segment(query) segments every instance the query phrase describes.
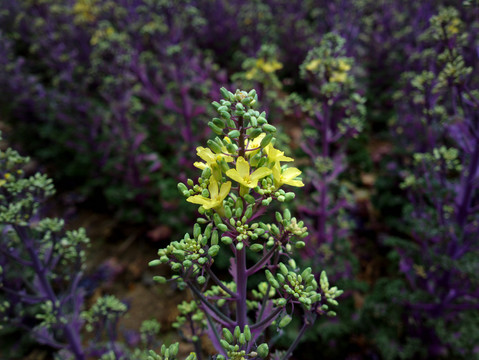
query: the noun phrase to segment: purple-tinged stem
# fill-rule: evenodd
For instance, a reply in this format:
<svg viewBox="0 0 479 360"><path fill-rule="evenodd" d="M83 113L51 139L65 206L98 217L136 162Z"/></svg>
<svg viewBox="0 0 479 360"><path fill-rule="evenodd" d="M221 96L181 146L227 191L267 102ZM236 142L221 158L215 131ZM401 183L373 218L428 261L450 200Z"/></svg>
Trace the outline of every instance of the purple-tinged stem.
<svg viewBox="0 0 479 360"><path fill-rule="evenodd" d="M52 288L47 276L45 269L42 265L37 253L33 247L33 241L29 238L26 229L14 225L14 228L22 241L31 259L33 268L39 280L39 284L43 291L54 305L57 303L58 299ZM81 341L79 336L79 332L72 328L72 322L68 322L64 327L65 335L69 344L69 347L75 357L76 360L83 360L86 358L81 345ZM57 309L58 318L63 317L62 308Z"/></svg>
<svg viewBox="0 0 479 360"><path fill-rule="evenodd" d="M237 286L236 318L237 325L242 329L244 329L244 327L247 323L247 306L246 302L247 296L247 282L246 259L246 252L245 248L242 249L236 252L236 264Z"/></svg>

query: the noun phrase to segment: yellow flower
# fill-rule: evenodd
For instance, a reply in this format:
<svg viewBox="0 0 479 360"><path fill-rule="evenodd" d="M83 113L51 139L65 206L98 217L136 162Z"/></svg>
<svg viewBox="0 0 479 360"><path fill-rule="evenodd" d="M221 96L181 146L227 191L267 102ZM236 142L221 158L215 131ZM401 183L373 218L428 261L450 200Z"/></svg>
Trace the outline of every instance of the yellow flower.
<svg viewBox="0 0 479 360"><path fill-rule="evenodd" d="M311 71L317 69L321 62L321 59L314 59L306 65L306 70Z"/></svg>
<svg viewBox="0 0 479 360"><path fill-rule="evenodd" d="M233 162L233 157L222 154L216 154L212 152L209 148L205 148L200 146L201 147L197 147L197 154L200 158L206 162L207 163L198 162L194 162L194 166L202 170L208 166L208 167L212 168L217 165L217 160L220 161L223 159L227 162Z"/></svg>
<svg viewBox="0 0 479 360"><path fill-rule="evenodd" d="M187 200L188 202L197 204L202 205L206 209L217 208L222 206L224 200L229 193L231 188L231 183L230 181L223 183L218 192L218 184L214 177L210 177L210 183L208 189L210 194L210 198L207 198L201 195L196 195L188 197Z"/></svg>
<svg viewBox="0 0 479 360"><path fill-rule="evenodd" d="M347 73L343 72L333 72L329 80L330 82L334 82L343 83L345 82L347 77Z"/></svg>
<svg viewBox="0 0 479 360"><path fill-rule="evenodd" d="M246 149L246 156L250 157L255 155L256 153L260 151L260 146L261 142L266 135L265 133L261 133L261 134L252 140L248 142L248 140L245 141ZM258 150L253 150L253 149L257 149Z"/></svg>
<svg viewBox="0 0 479 360"><path fill-rule="evenodd" d="M278 188L285 184L290 186L301 187L305 184L300 180L293 180L302 173L299 169L292 167L282 171L280 164L276 163L272 171L276 188Z"/></svg>
<svg viewBox="0 0 479 360"><path fill-rule="evenodd" d="M236 165L236 169L231 169L226 172L226 175L235 181L244 186L248 188L256 188L257 184L260 179L271 174L273 170L263 167L257 169L250 175L250 166L248 162L244 158L240 156L237 160Z"/></svg>
<svg viewBox="0 0 479 360"><path fill-rule="evenodd" d="M294 159L286 156L284 156L284 152L274 148L272 144L270 143L265 147L265 151L267 155L270 162L275 163L282 161L287 162L294 161Z"/></svg>
<svg viewBox="0 0 479 360"><path fill-rule="evenodd" d="M272 73L282 68L283 66L281 63L275 60L267 61L266 62L264 58L261 58L256 61L256 67L262 70L263 72L268 73Z"/></svg>
<svg viewBox="0 0 479 360"><path fill-rule="evenodd" d="M344 60L340 59L337 64L338 71L333 71L331 76L329 80L331 82L336 82L343 83L346 81L347 77L347 73L351 68L351 66L347 63Z"/></svg>

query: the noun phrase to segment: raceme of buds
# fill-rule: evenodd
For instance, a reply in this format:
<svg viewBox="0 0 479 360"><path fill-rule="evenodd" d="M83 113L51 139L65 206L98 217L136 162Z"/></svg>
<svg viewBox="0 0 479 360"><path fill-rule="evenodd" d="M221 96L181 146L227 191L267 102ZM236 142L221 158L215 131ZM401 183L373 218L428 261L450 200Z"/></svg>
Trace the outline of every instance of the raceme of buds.
<svg viewBox="0 0 479 360"><path fill-rule="evenodd" d="M261 217L275 201L282 203L294 200L295 194L288 188L305 186L300 178L301 170L288 165L295 159L285 156L284 152L274 147L276 128L268 122L266 113L255 110L258 98L254 89L249 92L238 90L234 94L222 87L221 93L224 98L212 104L218 115L207 124L215 134L215 138L207 141L207 147L200 146L195 150L200 160L193 164L201 173L197 179L178 184L178 189L188 202L199 205L198 211L199 215L191 233L158 251L159 259L152 261L150 265L168 264L174 273L171 279L181 287L187 286L193 293L199 310L204 312L211 341L219 353L218 359L243 359L264 358L269 354L267 343L262 343L264 330L271 325L283 327L291 321L292 309L297 305L312 318L323 313L317 310L323 306L318 286L311 268L301 271L290 257L294 250L306 246L302 239L309 234L303 221L298 221L286 207L282 213L277 212L272 223L261 222ZM232 281L222 281L215 273L214 265L216 255L230 256ZM255 274L262 274L267 280L260 283L252 298L248 297L248 278ZM253 255L257 261L250 265L246 259ZM181 315L177 323L185 324L185 315ZM257 310L255 317L251 317L249 312L252 308ZM163 277L154 277L159 282L168 281ZM222 338L217 331L219 325L222 330ZM289 260L289 269L283 264Z"/></svg>

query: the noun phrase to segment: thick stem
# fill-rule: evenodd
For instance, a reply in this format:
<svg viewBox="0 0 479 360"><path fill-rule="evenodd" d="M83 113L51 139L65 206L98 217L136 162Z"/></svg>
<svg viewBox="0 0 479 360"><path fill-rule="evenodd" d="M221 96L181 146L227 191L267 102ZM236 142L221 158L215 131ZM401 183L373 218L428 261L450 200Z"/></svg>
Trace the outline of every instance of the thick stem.
<svg viewBox="0 0 479 360"><path fill-rule="evenodd" d="M246 302L247 296L247 282L246 259L246 252L245 248L242 249L236 252L236 264L237 286L236 316L236 321L238 326L243 330L245 325L247 324L247 306Z"/></svg>

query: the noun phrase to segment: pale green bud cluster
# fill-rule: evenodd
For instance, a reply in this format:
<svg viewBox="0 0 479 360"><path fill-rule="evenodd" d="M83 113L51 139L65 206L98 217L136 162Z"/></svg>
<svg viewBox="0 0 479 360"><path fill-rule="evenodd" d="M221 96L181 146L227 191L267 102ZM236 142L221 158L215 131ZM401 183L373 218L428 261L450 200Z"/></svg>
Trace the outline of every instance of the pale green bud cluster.
<svg viewBox="0 0 479 360"><path fill-rule="evenodd" d="M160 350L160 354L155 353L153 350L150 350L148 356L147 360L175 360L179 359L177 357L179 349L179 343L175 343L167 347L166 345L162 345L161 349ZM197 358L196 354L195 353L191 353L184 359L187 360L196 360Z"/></svg>
<svg viewBox="0 0 479 360"><path fill-rule="evenodd" d="M216 303L217 306L221 308L221 307L225 305L226 301L224 297L230 296L219 286L214 285L209 289L204 292L205 296L206 296L210 298L217 298ZM223 282L223 285L234 293L237 290L236 283L232 281L233 282Z"/></svg>
<svg viewBox="0 0 479 360"><path fill-rule="evenodd" d="M270 285L276 289L281 294L282 298L276 300L276 304L279 306L285 306L288 302L299 303L307 310L311 310L311 305L321 300L321 294L317 293L318 285L310 267L307 268L299 274L295 271L291 270L283 263L279 263L279 271L275 276L268 270L266 270L266 277Z"/></svg>
<svg viewBox="0 0 479 360"><path fill-rule="evenodd" d="M221 345L227 354L227 357L220 355L217 356L217 360L244 360L260 358L266 358L270 350L265 342L257 346L255 350L248 352L246 349L250 347L250 342L252 339L252 335L249 326L246 324L242 333L239 326L236 326L233 333L227 328L223 328L223 339L220 340Z"/></svg>
<svg viewBox="0 0 479 360"><path fill-rule="evenodd" d="M202 329L206 329L207 325L205 315L198 307L197 303L193 300L194 301L184 301L177 306L179 311L179 315L177 316L176 321L171 325L175 328L179 329L184 326L187 322L189 320L193 322L198 325ZM198 336L194 335L191 339L193 342L198 340Z"/></svg>
<svg viewBox="0 0 479 360"><path fill-rule="evenodd" d="M160 258L149 263L150 266L155 266L162 263L170 265L171 269L184 275L195 276L198 283L202 284L207 280L203 275L198 276L199 267L203 266L212 262L212 258L217 255L219 251L218 238L218 234L216 230L212 231L212 224L208 224L203 232L199 223L194 224L193 238L187 233L182 240L173 242L164 249L159 249L158 254ZM164 277L155 277L155 280L161 283L166 281Z"/></svg>
<svg viewBox="0 0 479 360"><path fill-rule="evenodd" d="M336 298L340 296L343 292L343 290L338 289L336 286L329 288L329 283L326 272L322 270L320 277L320 287L326 301L330 305L338 306ZM329 306L327 304L323 304L320 309L318 309L321 313L325 311L328 316L336 316L336 312L329 310Z"/></svg>
<svg viewBox="0 0 479 360"><path fill-rule="evenodd" d="M97 301L89 310L82 312L81 316L85 320L86 324L86 329L90 332L95 330L95 324L106 322L113 322L118 321L120 317L126 313L128 309L126 305L113 295L106 295L108 296L99 297Z"/></svg>

